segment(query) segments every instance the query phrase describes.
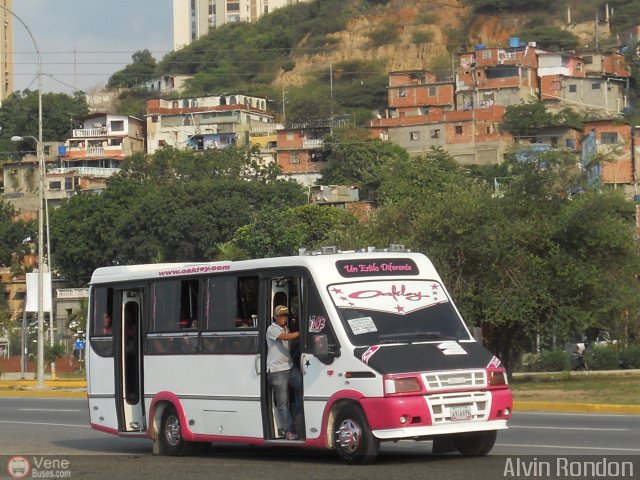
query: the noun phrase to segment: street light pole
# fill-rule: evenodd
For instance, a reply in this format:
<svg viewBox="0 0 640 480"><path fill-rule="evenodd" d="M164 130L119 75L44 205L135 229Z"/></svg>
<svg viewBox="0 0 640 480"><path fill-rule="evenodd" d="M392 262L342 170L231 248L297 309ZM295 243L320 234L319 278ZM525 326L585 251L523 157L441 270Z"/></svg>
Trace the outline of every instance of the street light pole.
<svg viewBox="0 0 640 480"><path fill-rule="evenodd" d="M27 24L16 14L11 10L1 5L0 8L13 16L25 28L33 43L35 48L37 59L38 108L38 127L37 154L39 161L40 180L39 187L38 228L38 310L37 315L38 327L37 388L44 389L44 278L44 210L45 165L43 153L43 126L42 103L42 64L40 52L36 40Z"/></svg>

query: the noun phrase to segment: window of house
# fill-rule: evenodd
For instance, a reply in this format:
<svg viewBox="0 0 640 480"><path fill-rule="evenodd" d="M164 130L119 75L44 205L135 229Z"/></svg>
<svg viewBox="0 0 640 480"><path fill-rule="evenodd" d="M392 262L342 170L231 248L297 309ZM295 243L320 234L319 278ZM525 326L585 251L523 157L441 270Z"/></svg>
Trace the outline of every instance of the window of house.
<svg viewBox="0 0 640 480"><path fill-rule="evenodd" d="M430 132L430 137L435 139L440 137L440 130L438 129L432 129Z"/></svg>
<svg viewBox="0 0 640 480"><path fill-rule="evenodd" d="M455 126L455 134L458 135L459 135L463 133L463 129L462 125L459 125Z"/></svg>
<svg viewBox="0 0 640 480"><path fill-rule="evenodd" d="M485 59L491 59L492 57L492 51L490 50L483 50L482 54L482 58Z"/></svg>
<svg viewBox="0 0 640 480"><path fill-rule="evenodd" d="M286 135L286 139L289 141L293 141L294 139L294 134L292 133L287 133Z"/></svg>
<svg viewBox="0 0 640 480"><path fill-rule="evenodd" d="M52 181L50 182L49 183L49 190L61 190L61 181Z"/></svg>
<svg viewBox="0 0 640 480"><path fill-rule="evenodd" d="M124 131L125 127L124 122L123 120L115 120L110 122L111 127L110 128L112 132L120 132Z"/></svg>
<svg viewBox="0 0 640 480"><path fill-rule="evenodd" d="M553 146L557 146L558 144L558 137L554 136L552 136L550 140L551 145Z"/></svg>
<svg viewBox="0 0 640 480"><path fill-rule="evenodd" d="M407 95L407 89L405 88L400 88L399 91L399 96L402 97L406 97Z"/></svg>
<svg viewBox="0 0 640 480"><path fill-rule="evenodd" d="M151 119L152 123L157 123L158 121L158 116L156 115L152 116L151 115Z"/></svg>
<svg viewBox="0 0 640 480"><path fill-rule="evenodd" d="M437 87L435 86L429 86L428 89L428 95L431 97L435 97L437 94Z"/></svg>
<svg viewBox="0 0 640 480"><path fill-rule="evenodd" d="M568 87L568 91L571 93L576 93L577 91L577 85L575 84L570 84Z"/></svg>
<svg viewBox="0 0 640 480"><path fill-rule="evenodd" d="M65 177L65 189L66 191L70 191L73 190L73 177Z"/></svg>
<svg viewBox="0 0 640 480"><path fill-rule="evenodd" d="M414 131L410 132L410 139L413 140L419 140L420 138L420 132L418 131Z"/></svg>
<svg viewBox="0 0 640 480"><path fill-rule="evenodd" d="M592 64L593 62L593 56L583 56L583 60L585 64Z"/></svg>
<svg viewBox="0 0 640 480"><path fill-rule="evenodd" d="M593 83L591 84L592 90L602 89L601 88L601 84L599 83Z"/></svg>
<svg viewBox="0 0 640 480"><path fill-rule="evenodd" d="M618 133L616 132L602 132L601 135L601 144L607 144L609 145L618 143Z"/></svg>
<svg viewBox="0 0 640 480"><path fill-rule="evenodd" d="M289 163L294 164L299 164L300 162L299 154L297 153L291 153L290 157L289 158Z"/></svg>
<svg viewBox="0 0 640 480"><path fill-rule="evenodd" d="M158 143L158 147L160 148L165 147L167 146L167 142L164 140L159 140Z"/></svg>

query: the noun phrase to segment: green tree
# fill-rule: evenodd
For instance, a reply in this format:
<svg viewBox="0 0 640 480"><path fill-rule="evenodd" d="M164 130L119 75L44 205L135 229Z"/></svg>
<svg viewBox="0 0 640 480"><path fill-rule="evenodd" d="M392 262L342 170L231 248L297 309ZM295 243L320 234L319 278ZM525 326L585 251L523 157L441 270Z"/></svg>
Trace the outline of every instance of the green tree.
<svg viewBox="0 0 640 480"><path fill-rule="evenodd" d="M222 150L208 150L204 152L161 150L151 157L139 154L129 158L119 174L110 179L108 189L100 196L75 196L53 212L51 220L52 249L57 253L52 259L68 279L86 283L95 267L116 264L149 263L164 261L211 261L219 253L216 245L230 241L237 229L251 222L263 209L299 205L305 202L305 193L299 183L277 180L277 171L272 167L260 166L251 150L230 148Z"/></svg>
<svg viewBox="0 0 640 480"><path fill-rule="evenodd" d="M112 89L122 87L129 87L139 85L156 75L156 60L148 49L144 49L136 52L132 55L132 63L128 65L123 69L113 74L109 79L107 83L107 87Z"/></svg>
<svg viewBox="0 0 640 480"><path fill-rule="evenodd" d="M0 132L0 147L4 152L25 151L35 151L36 146L32 140L28 139L17 144L10 141L11 136L31 136L38 138L38 91L25 90L21 92L15 92L5 99L0 107L0 124L3 128ZM43 141L57 141L62 142L71 136L71 120L75 117L84 115L88 113L88 108L83 92L77 92L72 96L61 93L46 93L42 94Z"/></svg>
<svg viewBox="0 0 640 480"><path fill-rule="evenodd" d="M616 332L630 315L637 316L640 308L636 274L640 261L633 237L634 206L617 191L596 192L587 189L585 180L570 156L552 150L521 162L515 152L507 160L508 178L501 178L497 195L493 178L482 178L459 166L444 152L436 150L421 158L398 158L384 169L379 190L382 205L367 231L373 244L402 243L431 257L441 273L468 324L482 327L489 346L510 367L524 351L531 351L538 335L550 346L589 326L601 326ZM584 191L581 195L570 195L574 191Z"/></svg>
<svg viewBox="0 0 640 480"><path fill-rule="evenodd" d="M300 248L315 249L329 245L343 245L346 239L345 233L355 228L358 224L358 220L345 210L309 204L290 208L264 209L252 223L238 229L232 240L232 244L254 258L296 255Z"/></svg>
<svg viewBox="0 0 640 480"><path fill-rule="evenodd" d="M522 40L528 42L535 41L538 48L549 50L559 50L561 51L574 50L580 46L580 41L578 37L572 33L554 26L540 26L529 29L523 30L518 34Z"/></svg>
<svg viewBox="0 0 640 480"><path fill-rule="evenodd" d="M8 267L17 261L19 262L29 250L36 238L36 230L34 221L25 221L17 218L18 213L12 205L6 202L0 201L0 267Z"/></svg>
<svg viewBox="0 0 640 480"><path fill-rule="evenodd" d="M540 101L524 103L507 106L505 112L502 124L503 129L515 136L530 136L534 135L538 129L553 125L553 115L548 112L544 103Z"/></svg>
<svg viewBox="0 0 640 480"><path fill-rule="evenodd" d="M380 168L398 159L406 159L408 156L407 151L392 143L370 138L368 130L349 126L336 129L325 143L325 150L327 161L327 166L323 171L323 176L319 183L326 185L345 185L354 184L359 186L361 199L375 198L377 189L380 179Z"/></svg>

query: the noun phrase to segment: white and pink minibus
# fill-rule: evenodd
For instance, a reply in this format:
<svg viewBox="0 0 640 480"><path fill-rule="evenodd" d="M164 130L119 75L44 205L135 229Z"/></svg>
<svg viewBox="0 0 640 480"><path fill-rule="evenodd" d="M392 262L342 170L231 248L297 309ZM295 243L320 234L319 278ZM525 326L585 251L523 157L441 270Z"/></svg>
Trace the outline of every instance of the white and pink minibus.
<svg viewBox="0 0 640 480"><path fill-rule="evenodd" d="M498 430L505 429L512 410L512 397L502 363L473 338L429 259L394 244L388 249L340 253L330 246L318 252L303 252L298 256L223 262L118 266L99 268L92 275L88 328L87 380L91 427L120 436L145 436L151 440L154 454L186 455L201 443L232 442L256 445L333 449L348 463L367 463L377 458L381 442L433 440L433 452L458 451L465 455L484 455L492 449ZM290 405L299 439L289 441L280 427L272 393L266 378L266 332L275 306L286 305L291 313L289 329L300 331L299 341L291 345L292 356L304 379L302 391Z"/></svg>

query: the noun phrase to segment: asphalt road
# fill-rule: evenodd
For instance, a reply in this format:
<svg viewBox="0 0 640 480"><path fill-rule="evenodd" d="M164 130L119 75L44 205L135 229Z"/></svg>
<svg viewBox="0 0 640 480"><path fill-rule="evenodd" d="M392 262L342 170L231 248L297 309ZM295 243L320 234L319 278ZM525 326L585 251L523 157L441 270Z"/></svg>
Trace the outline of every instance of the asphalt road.
<svg viewBox="0 0 640 480"><path fill-rule="evenodd" d="M632 478L640 478L640 415L570 414L529 412L516 413L510 423L510 429L499 434L495 448L488 457L466 458L458 455L438 456L431 455L431 442L400 442L393 444L383 444L378 461L374 465L356 467L345 465L330 452L291 448L256 447L221 445L212 446L191 457L175 458L152 456L150 440L114 437L91 429L88 425L87 401L82 399L0 397L0 478L11 478L5 465L22 462L15 456L24 456L32 467L28 478L51 476L59 478L98 478L261 479L329 479L412 478L481 479L529 477L560 478L577 477L566 473L580 473L579 478L590 478L584 471L584 462L599 462L603 469L619 466L624 462L633 462ZM556 471L558 458L565 459L564 470ZM611 476L610 469L605 477L596 475L591 478L606 478ZM546 475L548 466L552 475Z"/></svg>

